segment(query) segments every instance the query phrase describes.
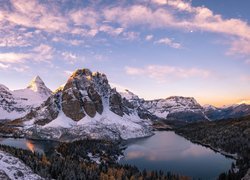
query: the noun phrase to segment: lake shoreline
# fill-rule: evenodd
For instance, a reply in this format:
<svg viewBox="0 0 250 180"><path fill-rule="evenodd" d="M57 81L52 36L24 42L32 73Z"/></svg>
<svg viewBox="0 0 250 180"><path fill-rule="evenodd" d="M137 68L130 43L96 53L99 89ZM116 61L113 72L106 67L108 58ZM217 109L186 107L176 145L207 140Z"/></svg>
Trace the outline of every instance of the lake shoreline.
<svg viewBox="0 0 250 180"><path fill-rule="evenodd" d="M202 168L198 174L201 172L206 174L208 172L212 173L217 172L217 174L212 174L217 177L222 173L227 172L231 167L231 163L236 160L230 156L225 156L228 154L224 154L213 149L209 146L206 146L200 143L191 141L172 130L166 131L154 131L156 135L146 138L134 139L130 141L123 142L124 151L123 150L124 156L119 163L124 164L128 164L136 166L142 170L144 169L151 170L157 169L159 167L166 172L169 171L190 176L196 178L200 178L205 179L212 176L208 175L208 176L205 175L197 176L197 171L193 169ZM202 167L206 167L200 164L200 162L205 163L207 158L210 159L209 161L214 168L205 171ZM175 144L179 144L177 148L173 146L171 140L171 138L176 136L181 140L176 140ZM216 168L216 164L220 161L222 161L223 167L221 171ZM164 132L167 136L171 135L169 140L168 137L162 139L158 136L164 137ZM151 138L156 140L156 144L149 143ZM186 173L192 165L193 173ZM164 155L166 157L157 157L159 153ZM172 161L178 163L172 167L171 167ZM172 169L177 167L186 167L180 171L180 168ZM186 142L191 145L186 146L183 142ZM164 144L169 144L164 150ZM178 151L182 151L182 147L184 152L182 153ZM160 165L157 165L157 161L159 161ZM150 161L153 160L152 163L146 161ZM157 144L161 146L157 147ZM161 150L158 153L157 150ZM152 154L146 154L148 153L154 153ZM171 153L175 153L172 156ZM179 163L181 163L180 165L176 165ZM172 141L175 141L175 137L173 140ZM186 160L186 165L184 164ZM171 133L168 135L166 134Z"/></svg>
<svg viewBox="0 0 250 180"><path fill-rule="evenodd" d="M219 153L226 157L231 158L236 160L240 158L239 157L237 154L232 154L224 151L220 149L214 147L208 144L202 143L201 141L193 140L192 139L187 137L180 133L175 132L175 133L188 140L192 142L193 143L206 147L212 150L217 153Z"/></svg>

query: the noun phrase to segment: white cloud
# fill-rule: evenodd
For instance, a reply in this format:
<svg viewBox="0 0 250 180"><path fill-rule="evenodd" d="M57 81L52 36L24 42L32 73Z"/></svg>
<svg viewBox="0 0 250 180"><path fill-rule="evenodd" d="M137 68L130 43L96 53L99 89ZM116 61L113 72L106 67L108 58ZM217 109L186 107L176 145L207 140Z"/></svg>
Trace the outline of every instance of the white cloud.
<svg viewBox="0 0 250 180"><path fill-rule="evenodd" d="M3 14L6 20L14 24L19 25L26 27L28 27L40 29L50 32L64 32L68 31L67 19L62 16L59 11L56 7L53 7L53 2L49 7L44 4L43 4L36 0L11 0L12 10L10 10L7 8L2 11Z"/></svg>
<svg viewBox="0 0 250 180"><path fill-rule="evenodd" d="M53 37L52 40L54 42L62 43L69 44L74 46L78 46L82 44L84 44L84 40L80 39L67 39L63 37L57 36L55 37Z"/></svg>
<svg viewBox="0 0 250 180"><path fill-rule="evenodd" d="M152 40L154 36L151 34L152 35L147 35L145 38L146 41L148 41Z"/></svg>
<svg viewBox="0 0 250 180"><path fill-rule="evenodd" d="M36 63L46 63L51 65L52 66L51 60L53 59L54 51L52 47L48 45L44 44L42 44L28 51L21 53L12 52L0 53L0 69L10 70L14 70L19 72L23 72L28 70L29 69L31 64Z"/></svg>
<svg viewBox="0 0 250 180"><path fill-rule="evenodd" d="M63 57L68 63L73 64L77 61L78 57L74 54L70 52L63 52L62 55Z"/></svg>
<svg viewBox="0 0 250 180"><path fill-rule="evenodd" d="M45 31L54 35L62 36L66 33L73 36L67 36L74 38L76 34L82 38L87 37L96 37L99 32L104 32L109 35L114 36L118 36L127 40L134 40L139 38L139 34L131 28L139 26L146 29L150 29L159 28L164 29L172 28L182 30L185 32L188 30L197 31L204 31L222 34L233 39L230 44L229 54L241 54L249 56L250 52L250 27L247 22L237 18L223 18L220 14L216 14L211 10L203 6L197 7L192 6L191 1L177 0L151 0L141 1L137 4L127 5L126 6L122 3L115 3L116 6L105 6L101 9L90 7L73 7L72 9L62 10L56 1L52 1L48 4L38 0L12 0L7 3L7 0L0 8L0 30L10 31L14 32L19 27L28 29L33 28L37 31ZM11 34L0 31L3 36L0 36L0 47L29 46L34 42L35 33L27 32L26 36L22 33ZM78 40L69 38L68 41L71 45L79 45L83 43ZM144 40L152 40L151 34ZM171 46L178 48L178 43Z"/></svg>
<svg viewBox="0 0 250 180"><path fill-rule="evenodd" d="M111 26L107 25L103 25L101 26L100 26L99 30L103 32L107 32L105 33L109 34L113 36L116 36L120 34L124 31L124 28L118 27L120 28L115 28Z"/></svg>
<svg viewBox="0 0 250 180"><path fill-rule="evenodd" d="M0 53L0 70L13 70L19 72L23 72L29 69L29 67L25 64L29 62L28 60L33 56L30 54L9 52L10 53Z"/></svg>
<svg viewBox="0 0 250 180"><path fill-rule="evenodd" d="M139 37L139 33L138 32L134 32L130 31L131 32L123 32L123 34L122 34L125 40L131 40L129 41L137 40Z"/></svg>
<svg viewBox="0 0 250 180"><path fill-rule="evenodd" d="M76 25L81 26L79 25L84 25L92 28L96 28L98 23L99 18L99 14L93 9L87 8L83 8L85 9L74 10L68 14L71 19L75 24Z"/></svg>
<svg viewBox="0 0 250 180"><path fill-rule="evenodd" d="M160 6L156 8L152 8L143 4L139 5L133 5L125 7L118 7L108 8L104 9L104 15L107 21L115 22L118 23L124 27L147 26L150 28L174 28L186 31L187 30L198 30L210 32L218 33L230 36L235 38L231 43L231 52L234 53L245 54L249 55L249 51L247 47L250 47L250 27L248 23L242 20L236 18L232 18L228 19L224 18L219 14L215 14L209 9L205 7L194 7L188 2L181 0L171 0L167 1L157 0L158 4L164 4L164 6ZM238 40L241 40L241 45L245 44L244 49L237 51L237 46L236 45ZM188 15L179 17L178 13L185 11ZM169 8L165 8L165 5L172 8L171 11Z"/></svg>
<svg viewBox="0 0 250 180"><path fill-rule="evenodd" d="M20 53L8 52L10 53L0 53L0 62L3 63L9 63L14 64L19 63L17 64L23 63L32 56L30 54Z"/></svg>
<svg viewBox="0 0 250 180"><path fill-rule="evenodd" d="M167 0L152 0L152 2L159 5L163 5L167 4Z"/></svg>
<svg viewBox="0 0 250 180"><path fill-rule="evenodd" d="M210 76L211 74L211 72L207 70L196 68L184 68L172 66L164 66L154 65L150 65L143 68L127 67L125 67L125 72L129 75L145 76L154 79L158 81L156 82L164 82L172 78L178 78L182 79L195 77L198 78L206 78Z"/></svg>
<svg viewBox="0 0 250 180"><path fill-rule="evenodd" d="M16 66L12 68L14 70L18 72L28 72L26 71L30 69L29 66L23 65L21 66Z"/></svg>
<svg viewBox="0 0 250 180"><path fill-rule="evenodd" d="M73 73L73 71L66 70L65 72L64 70L64 73L67 77L72 75Z"/></svg>
<svg viewBox="0 0 250 180"><path fill-rule="evenodd" d="M33 49L33 55L32 55L35 61L42 62L46 62L52 60L53 56L54 50L51 46L44 44L40 44L40 45L34 48Z"/></svg>
<svg viewBox="0 0 250 180"><path fill-rule="evenodd" d="M87 35L92 37L96 36L99 31L97 30L99 29L91 29L91 30L87 32Z"/></svg>
<svg viewBox="0 0 250 180"><path fill-rule="evenodd" d="M10 65L5 65L7 64L0 63L0 69L4 70L9 68Z"/></svg>
<svg viewBox="0 0 250 180"><path fill-rule="evenodd" d="M158 39L160 40L154 42L157 44L164 44L173 48L180 49L182 47L180 43L174 42L170 39L168 38L161 38L163 39Z"/></svg>
<svg viewBox="0 0 250 180"><path fill-rule="evenodd" d="M243 55L248 56L250 55L250 40L242 38L238 38L231 41L231 47L227 53L229 55L235 55L239 54Z"/></svg>
<svg viewBox="0 0 250 180"><path fill-rule="evenodd" d="M13 33L12 31L10 32L1 33L0 38L0 47L25 47L30 46L30 42L28 42L27 38L24 37L23 34L21 34Z"/></svg>

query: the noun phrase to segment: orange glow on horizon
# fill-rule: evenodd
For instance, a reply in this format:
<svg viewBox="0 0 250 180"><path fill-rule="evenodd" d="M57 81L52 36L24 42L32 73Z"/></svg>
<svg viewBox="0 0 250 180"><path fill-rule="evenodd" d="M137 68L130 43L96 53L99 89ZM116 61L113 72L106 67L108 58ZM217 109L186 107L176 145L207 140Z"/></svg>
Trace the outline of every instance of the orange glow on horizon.
<svg viewBox="0 0 250 180"><path fill-rule="evenodd" d="M238 104L250 104L250 98L246 98L246 100L241 99L237 98L233 99L222 99L224 100L216 99L218 100L203 98L197 98L198 103L202 104L200 105L205 105L207 104L212 105L216 107L229 106L229 105Z"/></svg>

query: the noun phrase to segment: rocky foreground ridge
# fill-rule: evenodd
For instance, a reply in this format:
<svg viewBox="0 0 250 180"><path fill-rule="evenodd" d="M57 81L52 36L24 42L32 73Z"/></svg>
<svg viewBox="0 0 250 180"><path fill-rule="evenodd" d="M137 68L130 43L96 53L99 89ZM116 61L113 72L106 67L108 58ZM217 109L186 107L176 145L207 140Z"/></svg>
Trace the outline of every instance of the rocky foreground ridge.
<svg viewBox="0 0 250 180"><path fill-rule="evenodd" d="M19 159L3 151L0 151L0 179L5 180L17 179L18 180L41 180L45 179L36 174L31 170L31 168L26 165Z"/></svg>

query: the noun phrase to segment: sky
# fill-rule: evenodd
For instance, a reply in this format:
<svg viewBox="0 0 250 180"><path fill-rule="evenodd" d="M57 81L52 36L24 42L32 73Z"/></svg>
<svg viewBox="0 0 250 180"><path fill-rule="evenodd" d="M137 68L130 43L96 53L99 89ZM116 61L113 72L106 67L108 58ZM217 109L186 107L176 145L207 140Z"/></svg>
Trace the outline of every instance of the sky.
<svg viewBox="0 0 250 180"><path fill-rule="evenodd" d="M117 1L105 0L88 1L81 0L0 0L0 84L4 84L11 89L25 88L30 80L38 74L53 91L66 82L72 72L80 68L88 68L94 72L98 71L106 74L111 85L119 90L128 89L143 98L148 99L166 98L170 96L181 96L194 97L201 104L211 104L217 106L228 105L238 103L250 103L250 1L246 0L154 0L121 0Z"/></svg>

